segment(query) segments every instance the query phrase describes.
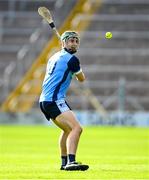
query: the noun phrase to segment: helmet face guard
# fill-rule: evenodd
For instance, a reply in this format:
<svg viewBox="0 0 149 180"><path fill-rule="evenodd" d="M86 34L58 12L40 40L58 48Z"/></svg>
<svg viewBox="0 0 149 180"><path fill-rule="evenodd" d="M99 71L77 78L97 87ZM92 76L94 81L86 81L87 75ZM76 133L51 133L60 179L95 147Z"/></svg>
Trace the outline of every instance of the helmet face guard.
<svg viewBox="0 0 149 180"><path fill-rule="evenodd" d="M70 38L77 38L80 42L80 38L78 33L74 31L65 31L61 36L61 41L65 41Z"/></svg>

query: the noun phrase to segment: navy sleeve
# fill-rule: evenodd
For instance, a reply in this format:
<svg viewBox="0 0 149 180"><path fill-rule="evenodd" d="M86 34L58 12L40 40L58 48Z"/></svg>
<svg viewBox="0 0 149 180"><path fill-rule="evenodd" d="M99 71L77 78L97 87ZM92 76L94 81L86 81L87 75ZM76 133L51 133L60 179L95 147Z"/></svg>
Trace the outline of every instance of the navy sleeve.
<svg viewBox="0 0 149 180"><path fill-rule="evenodd" d="M68 66L71 72L74 73L78 72L80 69L80 64L79 60L76 56L72 56L72 57L68 62Z"/></svg>

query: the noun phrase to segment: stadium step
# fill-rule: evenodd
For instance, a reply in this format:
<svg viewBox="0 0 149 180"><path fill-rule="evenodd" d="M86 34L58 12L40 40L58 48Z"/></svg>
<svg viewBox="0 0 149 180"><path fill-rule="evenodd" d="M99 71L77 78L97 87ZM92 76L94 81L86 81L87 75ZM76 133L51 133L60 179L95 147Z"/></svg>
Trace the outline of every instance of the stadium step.
<svg viewBox="0 0 149 180"><path fill-rule="evenodd" d="M149 47L149 42L148 44L149 39L141 39L141 38L137 40L137 44L136 41L133 39L124 39L123 37L115 39L114 35L113 33L113 38L109 40L105 39L104 34L103 36L95 37L94 42L92 43L87 43L89 42L91 38L86 38L83 43L80 47L83 48L106 48L104 49L113 48L119 48L123 49L128 48L132 49L139 48L145 48Z"/></svg>
<svg viewBox="0 0 149 180"><path fill-rule="evenodd" d="M112 14L148 14L149 10L149 3L144 4L144 3L140 1L140 3L135 3L135 2L134 0L132 4L131 2L122 3L122 1L121 1L113 3L115 2L108 3L104 2L104 4L103 4L101 9L99 9L98 13L103 14L107 13Z"/></svg>
<svg viewBox="0 0 149 180"><path fill-rule="evenodd" d="M104 54L106 55L99 55L101 54L97 55L92 58L92 56L88 55L79 55L81 63L83 64L81 65L87 65L98 64L99 66L102 65L109 65L107 66L116 64L119 65L134 65L132 64L139 65L146 65L148 66L149 64L148 57L147 55L141 56L142 55L138 56L136 55L130 56L126 55L128 56L117 55L113 56L108 55Z"/></svg>
<svg viewBox="0 0 149 180"><path fill-rule="evenodd" d="M40 91L41 86L42 85L38 83L37 86L29 86L31 85L25 84L35 79L35 76L36 72L41 65L47 61L47 57L49 56L49 52L53 50L52 48L58 46L59 44L58 40L56 36L53 36L52 38L36 60L36 62L32 65L30 69L26 74L19 84L14 90L6 99L1 108L4 111L9 111L13 112L20 111L26 112L30 110L37 99L41 90ZM73 25L71 22L75 16L76 15L85 11L84 10L82 7L84 7L84 5L87 5L92 6L92 4L85 3L87 2L85 1L78 1L72 10L74 12L70 12L70 16L68 16L65 22L59 31L61 35L61 33L68 29L75 29L71 26ZM82 30L86 28L88 24L88 22L85 22L80 24L80 27L78 24L77 31ZM97 3L96 6L90 7L90 9L86 12L90 14L91 14L98 8ZM43 79L43 73L38 77L39 80ZM33 92L34 93L30 98L30 94ZM42 20L39 17L40 21ZM24 88L25 90L25 91L23 90ZM27 96L28 98L25 97ZM24 87L25 85L25 89ZM27 88L27 92L26 90Z"/></svg>
<svg viewBox="0 0 149 180"><path fill-rule="evenodd" d="M101 73L99 68L99 71L91 72L84 71L86 75L87 79L92 80L109 80L109 78L112 82L114 80L118 80L122 77L123 77L131 81L147 81L148 83L149 77L149 73L145 72L137 73L137 71L132 73L130 72L124 71L126 72L121 72L115 69L115 72L110 70L110 72L105 70L102 70ZM140 88L142 88L141 86Z"/></svg>
<svg viewBox="0 0 149 180"><path fill-rule="evenodd" d="M88 30L89 31L115 31L113 30L122 31L130 31L134 30L139 31L145 31L149 29L149 25L147 20L147 22L140 21L136 22L131 21L127 22L128 21L124 22L120 21L119 22L115 21L109 21L111 20L107 21L106 20L106 24L104 21L100 22L93 21L92 24Z"/></svg>

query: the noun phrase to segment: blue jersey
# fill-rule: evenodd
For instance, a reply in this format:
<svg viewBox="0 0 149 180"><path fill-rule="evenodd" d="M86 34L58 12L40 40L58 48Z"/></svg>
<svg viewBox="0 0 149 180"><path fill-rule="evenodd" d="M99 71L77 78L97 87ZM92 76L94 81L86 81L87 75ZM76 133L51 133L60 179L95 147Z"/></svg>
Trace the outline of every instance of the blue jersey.
<svg viewBox="0 0 149 180"><path fill-rule="evenodd" d="M66 93L68 89L72 78L72 74L80 71L80 63L77 57L72 54L71 54L64 49L62 49L62 50L54 54L49 60L47 64L47 67L45 76L42 87L42 92L40 96L40 102L45 101L56 101L60 99L64 99L66 97Z"/></svg>

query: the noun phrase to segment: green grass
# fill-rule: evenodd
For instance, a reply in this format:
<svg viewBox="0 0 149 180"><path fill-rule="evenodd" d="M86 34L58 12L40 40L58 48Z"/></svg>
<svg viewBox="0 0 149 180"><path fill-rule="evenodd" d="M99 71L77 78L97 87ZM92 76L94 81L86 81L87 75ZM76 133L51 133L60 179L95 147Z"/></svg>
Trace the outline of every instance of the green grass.
<svg viewBox="0 0 149 180"><path fill-rule="evenodd" d="M58 139L60 131L59 129L45 126L0 126L0 179L39 179L76 179L103 180L101 179L114 180L130 180L135 179L139 180L144 179L149 179L149 144L148 137L149 139L148 128L108 127L85 127L81 138L78 150L77 160L86 163L90 165L90 170L83 172L75 172L59 171L60 165L58 143Z"/></svg>

